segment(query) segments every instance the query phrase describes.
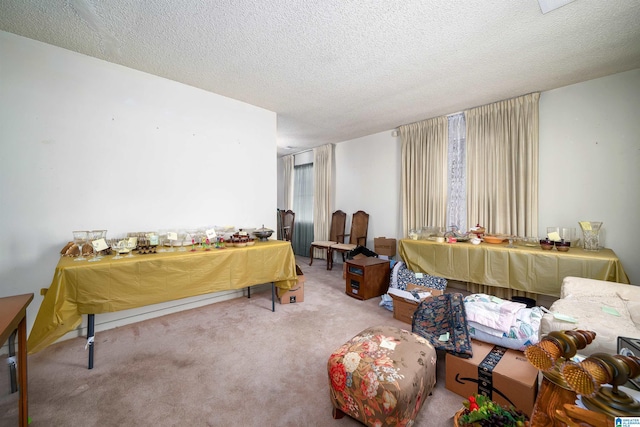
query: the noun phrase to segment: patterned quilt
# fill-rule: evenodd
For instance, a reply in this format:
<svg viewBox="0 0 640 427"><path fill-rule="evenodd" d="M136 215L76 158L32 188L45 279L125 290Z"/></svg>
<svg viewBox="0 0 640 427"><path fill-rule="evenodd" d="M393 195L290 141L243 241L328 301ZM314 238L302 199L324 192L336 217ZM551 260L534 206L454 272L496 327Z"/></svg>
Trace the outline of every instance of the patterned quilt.
<svg viewBox="0 0 640 427"><path fill-rule="evenodd" d="M447 279L441 277L433 276L426 274L422 274L422 277L416 277L416 273L408 269L405 263L401 261L398 261L392 264L392 270L391 275L390 288L395 288L403 290L406 290L407 284L411 283L417 285L445 291L447 286ZM384 294L379 305L393 312L393 300L388 294Z"/></svg>

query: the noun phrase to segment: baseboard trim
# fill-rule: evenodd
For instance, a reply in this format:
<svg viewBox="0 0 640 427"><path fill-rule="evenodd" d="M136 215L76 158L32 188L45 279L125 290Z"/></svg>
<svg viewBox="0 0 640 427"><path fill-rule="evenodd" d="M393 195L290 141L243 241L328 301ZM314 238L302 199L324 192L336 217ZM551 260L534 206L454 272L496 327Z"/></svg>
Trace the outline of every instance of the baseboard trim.
<svg viewBox="0 0 640 427"><path fill-rule="evenodd" d="M99 314L95 316L95 333L103 332L112 329L178 312L192 309L225 301L241 297L247 297L247 288L224 291L157 304L111 313ZM87 333L87 316L83 316L82 323L78 327L59 338L55 343L80 337L86 337ZM258 293L268 290L271 291L271 283L266 284L256 285L251 287L251 294ZM0 348L0 355L8 355L9 349L7 341ZM16 338L16 353L18 344Z"/></svg>

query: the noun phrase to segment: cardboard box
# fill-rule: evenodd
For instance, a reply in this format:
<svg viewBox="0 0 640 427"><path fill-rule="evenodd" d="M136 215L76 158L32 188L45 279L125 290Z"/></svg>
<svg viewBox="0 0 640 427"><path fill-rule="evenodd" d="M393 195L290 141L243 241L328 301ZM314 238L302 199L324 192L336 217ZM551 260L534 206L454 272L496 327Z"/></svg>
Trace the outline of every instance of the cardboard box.
<svg viewBox="0 0 640 427"><path fill-rule="evenodd" d="M277 295L279 299L281 304L298 303L304 301L304 283L299 280L296 286L289 290L283 290L277 287Z"/></svg>
<svg viewBox="0 0 640 427"><path fill-rule="evenodd" d="M377 254L382 255L393 257L396 253L396 239L392 239L383 237L374 238L374 250Z"/></svg>
<svg viewBox="0 0 640 427"><path fill-rule="evenodd" d="M304 283L306 280L306 278L303 273L299 266L296 263L296 273L298 281L298 283Z"/></svg>
<svg viewBox="0 0 640 427"><path fill-rule="evenodd" d="M419 301L411 300L395 295L389 294L393 300L393 304L394 318L402 321L406 323L412 324L413 315L418 306ZM425 287L409 283L406 288L408 292L415 289L421 292L430 292L432 296L442 295L443 291L441 290ZM426 298L422 298L421 301L425 299Z"/></svg>
<svg viewBox="0 0 640 427"><path fill-rule="evenodd" d="M304 301L304 283L306 279L298 265L296 265L297 283L292 289L288 290L284 290L280 288L276 288L276 293L279 300L281 304L295 303Z"/></svg>
<svg viewBox="0 0 640 427"><path fill-rule="evenodd" d="M468 359L461 358L447 353L446 358L446 375L445 386L449 390L467 398L475 393L485 395L501 405L507 406L512 405L516 408L521 410L531 417L538 389L538 370L529 363L523 352L513 350L476 340L472 340L473 357Z"/></svg>

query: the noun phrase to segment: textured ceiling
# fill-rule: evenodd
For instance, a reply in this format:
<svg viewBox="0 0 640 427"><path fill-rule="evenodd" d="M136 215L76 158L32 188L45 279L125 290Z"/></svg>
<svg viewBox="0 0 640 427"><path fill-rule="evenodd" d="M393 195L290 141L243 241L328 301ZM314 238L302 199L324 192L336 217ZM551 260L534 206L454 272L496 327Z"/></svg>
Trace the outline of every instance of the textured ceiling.
<svg viewBox="0 0 640 427"><path fill-rule="evenodd" d="M339 142L391 129L397 126L536 91L542 91L640 67L640 2L636 0L577 0L543 15L537 0L474 0L458 1L426 0L216 0L0 0L0 29L173 80L268 109L278 114L278 154L293 152L331 142Z"/></svg>

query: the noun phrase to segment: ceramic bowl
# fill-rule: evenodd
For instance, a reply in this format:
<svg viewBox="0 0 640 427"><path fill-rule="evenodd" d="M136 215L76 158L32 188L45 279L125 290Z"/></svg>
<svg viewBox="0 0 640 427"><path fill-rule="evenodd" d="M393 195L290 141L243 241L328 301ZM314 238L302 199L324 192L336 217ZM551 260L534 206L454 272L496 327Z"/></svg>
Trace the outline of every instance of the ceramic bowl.
<svg viewBox="0 0 640 427"><path fill-rule="evenodd" d="M540 247L544 250L552 250L554 246L554 242L546 239L544 239L539 241L540 243Z"/></svg>
<svg viewBox="0 0 640 427"><path fill-rule="evenodd" d="M266 241L273 234L273 230L267 229L263 227L253 232L254 235L262 241Z"/></svg>
<svg viewBox="0 0 640 427"><path fill-rule="evenodd" d="M505 239L502 237L491 235L485 235L483 239L486 243L494 244L498 244L502 243Z"/></svg>
<svg viewBox="0 0 640 427"><path fill-rule="evenodd" d="M561 252L568 252L570 248L570 242L566 241L559 242L557 241L556 240L555 245L556 249Z"/></svg>

